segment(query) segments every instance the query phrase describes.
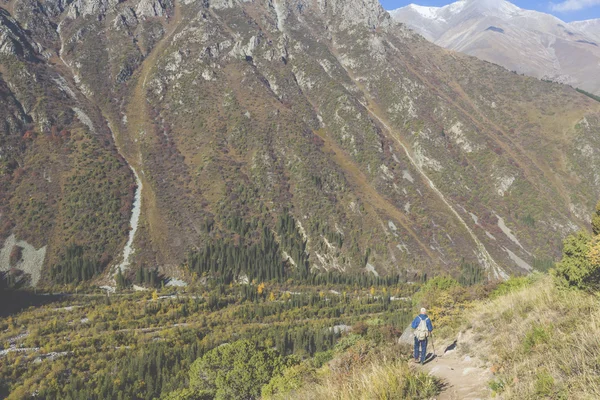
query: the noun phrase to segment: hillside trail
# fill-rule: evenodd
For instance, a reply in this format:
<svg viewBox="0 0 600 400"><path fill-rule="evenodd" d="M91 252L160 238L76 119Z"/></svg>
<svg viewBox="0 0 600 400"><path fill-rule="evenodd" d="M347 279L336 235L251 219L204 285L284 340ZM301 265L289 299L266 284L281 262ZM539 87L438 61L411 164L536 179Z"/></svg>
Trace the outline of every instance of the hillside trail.
<svg viewBox="0 0 600 400"><path fill-rule="evenodd" d="M449 346L440 346L436 348L437 352L437 356L422 366L417 367L431 375L441 379L443 385L441 394L435 397L435 400L482 400L492 398L492 392L488 385L493 378L493 374L490 368L484 367L479 359L465 355L461 355L456 349L456 344ZM432 351L431 344L427 351Z"/></svg>

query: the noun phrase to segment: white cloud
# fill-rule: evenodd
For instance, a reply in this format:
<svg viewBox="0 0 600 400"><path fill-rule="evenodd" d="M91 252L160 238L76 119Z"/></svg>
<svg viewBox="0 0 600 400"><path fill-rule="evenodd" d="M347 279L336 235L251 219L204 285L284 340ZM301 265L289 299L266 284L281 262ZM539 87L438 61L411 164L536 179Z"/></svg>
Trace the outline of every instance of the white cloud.
<svg viewBox="0 0 600 400"><path fill-rule="evenodd" d="M566 0L559 3L551 3L550 7L553 11L562 12L575 11L595 6L600 5L600 0Z"/></svg>

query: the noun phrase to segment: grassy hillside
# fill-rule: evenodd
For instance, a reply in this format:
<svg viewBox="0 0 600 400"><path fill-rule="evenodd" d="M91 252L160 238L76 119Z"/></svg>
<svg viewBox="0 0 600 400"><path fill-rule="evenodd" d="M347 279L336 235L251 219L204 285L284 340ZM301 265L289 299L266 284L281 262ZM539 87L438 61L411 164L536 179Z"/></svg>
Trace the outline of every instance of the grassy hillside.
<svg viewBox="0 0 600 400"><path fill-rule="evenodd" d="M600 309L597 295L580 291L558 289L550 276L538 276L512 292L475 306L465 317L473 323L465 330L464 351L477 355L488 362L496 372L496 377L490 384L493 389L507 399L553 398L558 399L591 399L600 397L600 383L597 360L600 356L600 327L599 323Z"/></svg>

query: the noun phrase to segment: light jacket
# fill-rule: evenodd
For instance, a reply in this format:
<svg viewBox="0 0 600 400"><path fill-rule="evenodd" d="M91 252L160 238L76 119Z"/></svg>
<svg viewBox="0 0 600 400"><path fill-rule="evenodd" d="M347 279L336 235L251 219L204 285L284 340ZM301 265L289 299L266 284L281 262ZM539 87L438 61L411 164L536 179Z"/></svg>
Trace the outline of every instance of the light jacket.
<svg viewBox="0 0 600 400"><path fill-rule="evenodd" d="M428 331L432 332L433 328L431 321L427 315L419 314L413 321L411 325L412 328L415 329L417 328L421 320L423 320L427 319L426 323Z"/></svg>

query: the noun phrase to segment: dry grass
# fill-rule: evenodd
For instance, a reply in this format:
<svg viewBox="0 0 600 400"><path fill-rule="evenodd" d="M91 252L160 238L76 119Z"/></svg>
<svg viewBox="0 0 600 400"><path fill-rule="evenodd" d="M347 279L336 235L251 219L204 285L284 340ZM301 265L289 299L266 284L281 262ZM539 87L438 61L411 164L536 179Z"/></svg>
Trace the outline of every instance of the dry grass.
<svg viewBox="0 0 600 400"><path fill-rule="evenodd" d="M597 296L579 291L565 291L557 289L549 276L543 276L530 286L478 305L466 316L472 323L467 335L471 338L466 342L472 352L492 363L497 371L495 381L491 382L491 388L501 393L505 399L532 399L545 398L568 399L600 399L600 309Z"/></svg>
<svg viewBox="0 0 600 400"><path fill-rule="evenodd" d="M294 393L282 398L293 398L299 400L376 400L399 399L428 399L439 393L439 381L423 372L419 372L409 367L406 361L398 360L392 362L382 359L377 362L373 362L364 368L356 368L348 374L329 374L318 384L314 386L306 386L298 392Z"/></svg>

